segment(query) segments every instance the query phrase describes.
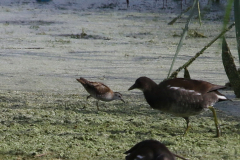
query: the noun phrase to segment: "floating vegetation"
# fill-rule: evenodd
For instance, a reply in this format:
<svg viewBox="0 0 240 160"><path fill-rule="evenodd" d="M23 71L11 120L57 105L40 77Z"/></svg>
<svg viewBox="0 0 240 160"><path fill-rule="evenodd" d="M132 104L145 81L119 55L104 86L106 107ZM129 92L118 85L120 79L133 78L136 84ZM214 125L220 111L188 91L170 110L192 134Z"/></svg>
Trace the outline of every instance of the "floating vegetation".
<svg viewBox="0 0 240 160"><path fill-rule="evenodd" d="M0 159L31 159L35 158L48 159L93 159L97 160L120 159L124 159L125 155L123 153L136 143L148 139L155 139L160 141L166 145L171 151L186 158L195 160L200 159L223 159L234 160L240 156L240 126L239 119L230 116L218 111L218 115L223 133L222 137L218 138L213 138L215 130L211 112L205 112L201 115L191 117L191 128L186 136L182 136L186 125L184 119L161 113L156 110L152 110L146 105L145 100L139 97L128 96L125 104L116 102L106 103L106 107L101 108L101 111L97 111L95 105L95 100L86 101L86 96L71 94L55 94L38 92L0 91Z"/></svg>
<svg viewBox="0 0 240 160"><path fill-rule="evenodd" d="M195 30L191 29L189 29L188 32L188 37L199 38L207 38L205 35Z"/></svg>
<svg viewBox="0 0 240 160"><path fill-rule="evenodd" d="M153 35L151 32L141 32L137 33L132 33L126 36L127 37L139 38L142 39L146 37L146 36Z"/></svg>
<svg viewBox="0 0 240 160"><path fill-rule="evenodd" d="M61 36L68 37L75 39L97 39L95 40L99 39L106 40L110 40L110 38L97 35L89 35L85 33L84 34L82 33L80 34L61 34L57 36Z"/></svg>
<svg viewBox="0 0 240 160"><path fill-rule="evenodd" d="M0 23L6 24L11 25L9 24L14 25L29 25L36 26L47 25L58 24L62 24L62 22L47 21L39 20L28 20L22 21L24 20L20 20L16 21L0 21Z"/></svg>
<svg viewBox="0 0 240 160"><path fill-rule="evenodd" d="M78 34L61 34L56 36L58 36L69 37L75 39L99 39L106 40L110 40L110 38L102 36L96 35L90 35L86 33L85 33L84 29L82 29L82 33Z"/></svg>

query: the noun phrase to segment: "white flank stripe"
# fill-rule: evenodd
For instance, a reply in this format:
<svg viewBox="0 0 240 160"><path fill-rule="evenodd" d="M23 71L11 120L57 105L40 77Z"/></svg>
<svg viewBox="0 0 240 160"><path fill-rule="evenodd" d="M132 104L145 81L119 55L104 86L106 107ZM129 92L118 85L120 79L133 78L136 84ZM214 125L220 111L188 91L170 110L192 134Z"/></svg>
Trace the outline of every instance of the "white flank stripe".
<svg viewBox="0 0 240 160"><path fill-rule="evenodd" d="M137 154L137 158L142 159L144 158L144 156L138 155Z"/></svg>
<svg viewBox="0 0 240 160"><path fill-rule="evenodd" d="M217 95L218 98L221 99L228 99L226 97L221 95Z"/></svg>
<svg viewBox="0 0 240 160"><path fill-rule="evenodd" d="M194 95L200 95L202 94L193 90L189 90L179 87L170 87L170 89L179 90L181 90L187 92L194 93Z"/></svg>
<svg viewBox="0 0 240 160"><path fill-rule="evenodd" d="M193 90L188 90L188 92L196 92Z"/></svg>
<svg viewBox="0 0 240 160"><path fill-rule="evenodd" d="M180 88L181 87L170 87L170 89L176 89L176 90Z"/></svg>

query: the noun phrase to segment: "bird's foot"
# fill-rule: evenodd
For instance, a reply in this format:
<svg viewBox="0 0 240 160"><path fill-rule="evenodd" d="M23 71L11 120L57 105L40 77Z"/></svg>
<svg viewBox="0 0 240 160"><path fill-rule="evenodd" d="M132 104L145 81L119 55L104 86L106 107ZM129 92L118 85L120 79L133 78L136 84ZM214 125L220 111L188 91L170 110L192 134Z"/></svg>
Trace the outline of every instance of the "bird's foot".
<svg viewBox="0 0 240 160"><path fill-rule="evenodd" d="M190 126L188 126L185 131L183 135L183 136L187 135L188 130L192 127Z"/></svg>

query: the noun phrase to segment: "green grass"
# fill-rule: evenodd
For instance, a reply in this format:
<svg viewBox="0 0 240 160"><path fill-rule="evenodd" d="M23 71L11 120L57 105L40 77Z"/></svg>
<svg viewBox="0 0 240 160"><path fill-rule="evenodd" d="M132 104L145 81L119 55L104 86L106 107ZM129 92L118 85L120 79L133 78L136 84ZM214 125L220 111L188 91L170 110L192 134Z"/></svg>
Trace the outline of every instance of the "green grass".
<svg viewBox="0 0 240 160"><path fill-rule="evenodd" d="M149 108L145 101L142 97L124 96L127 103L123 104L120 100L108 103L99 102L101 111L97 111L95 104L95 100L91 99L87 103L85 95L70 95L26 92L0 91L0 98L0 159L66 159L101 160L124 159L124 152L138 142L148 139L155 139L160 141L166 145L172 152L179 154L189 159L235 159L240 156L240 124L238 120L228 116L218 111L218 115L221 126L223 132L223 136L219 138L214 138L215 134L215 127L210 111L206 112L199 116L191 117L190 122L192 127L187 135L183 137L182 135L186 126L184 119L171 116ZM82 109L85 105L86 109Z"/></svg>

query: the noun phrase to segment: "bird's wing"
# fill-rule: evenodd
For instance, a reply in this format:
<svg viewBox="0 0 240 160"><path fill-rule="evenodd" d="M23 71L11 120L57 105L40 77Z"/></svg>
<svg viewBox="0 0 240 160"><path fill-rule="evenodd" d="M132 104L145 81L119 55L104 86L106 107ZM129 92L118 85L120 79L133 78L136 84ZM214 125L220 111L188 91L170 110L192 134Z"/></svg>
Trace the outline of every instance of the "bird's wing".
<svg viewBox="0 0 240 160"><path fill-rule="evenodd" d="M91 94L101 94L109 92L112 92L110 88L104 84L99 82L92 82L85 79L81 77L79 77L81 78L76 80L81 83L87 91Z"/></svg>
<svg viewBox="0 0 240 160"><path fill-rule="evenodd" d="M178 87L187 90L191 91L195 91L195 92L203 94L206 93L213 91L215 91L222 88L225 88L225 86L223 86L212 84L208 82L199 80L188 79L180 78L175 78L177 79L172 79L164 81L159 84L159 86L163 85L167 87L173 87L171 88Z"/></svg>
<svg viewBox="0 0 240 160"><path fill-rule="evenodd" d="M89 82L88 84L90 85L87 87L91 88L96 91L96 94L100 94L108 92L112 91L111 90L109 87L102 83L98 82Z"/></svg>

